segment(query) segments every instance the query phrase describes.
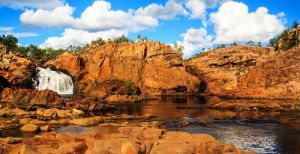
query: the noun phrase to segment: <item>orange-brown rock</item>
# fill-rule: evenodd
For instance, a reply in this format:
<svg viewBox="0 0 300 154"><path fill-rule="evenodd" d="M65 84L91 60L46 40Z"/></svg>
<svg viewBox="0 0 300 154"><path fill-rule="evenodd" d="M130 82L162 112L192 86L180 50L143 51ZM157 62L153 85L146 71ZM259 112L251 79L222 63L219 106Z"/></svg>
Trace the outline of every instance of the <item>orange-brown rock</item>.
<svg viewBox="0 0 300 154"><path fill-rule="evenodd" d="M197 92L198 90L199 79L187 72L181 58L181 55L173 50L170 46L164 45L158 42L148 42L144 43L107 43L103 45L90 47L78 55L83 60L78 63L78 57L70 54L64 54L48 64L58 69L64 69L77 78L76 85L77 93L82 93L89 96L103 96L103 90L100 90L101 84L107 80L121 80L126 82L130 80L140 89L143 94L161 95L165 94L186 93L190 93ZM77 71L79 67L81 70Z"/></svg>
<svg viewBox="0 0 300 154"><path fill-rule="evenodd" d="M77 55L73 53L69 52L64 52L66 53L61 54L58 59L52 60L46 63L46 66L50 66L55 68L54 69L63 71L67 71L71 76L76 77L79 75L81 70L84 66L84 64L81 58Z"/></svg>
<svg viewBox="0 0 300 154"><path fill-rule="evenodd" d="M60 96L56 93L50 90L45 90L39 91L31 89L19 89L5 88L2 93L1 98L1 102L4 102L6 106L15 107L24 108L26 109L32 105L41 106L45 106L49 107L54 106L61 106L63 102L63 101Z"/></svg>
<svg viewBox="0 0 300 154"><path fill-rule="evenodd" d="M267 61L271 56L276 54L273 48L261 47L235 46L236 47L221 48L210 51L192 59L186 64L190 73L196 75L201 79L205 81L207 87L205 92L212 93L218 95L224 95L225 93L236 89L238 85L241 81L243 76L251 70L262 63Z"/></svg>
<svg viewBox="0 0 300 154"><path fill-rule="evenodd" d="M198 154L235 153L239 154L248 153L232 145L226 144L222 144L212 137L205 134L201 134L195 135L183 132L165 132L165 130L155 128L139 127L125 127L119 129L120 131L105 133L99 128L93 130L83 134L78 135L70 134L66 134L46 133L42 135L31 138L25 139L21 143L15 144L0 143L2 150L6 153L28 153L35 154L37 153L42 154L51 152L52 153L107 153L130 154L147 154L168 153L177 154L181 153L188 154Z"/></svg>
<svg viewBox="0 0 300 154"><path fill-rule="evenodd" d="M300 49L299 47L287 51L281 52L271 57L269 60L262 63L256 67L251 70L243 76L241 77L240 82L236 90L229 94L236 97L251 98L283 98L300 99L300 77L299 79L300 73Z"/></svg>
<svg viewBox="0 0 300 154"><path fill-rule="evenodd" d="M1 43L0 46L0 84L3 88L6 87L12 86L23 87L32 87L32 79L35 73L35 65L32 61L22 57L18 56L15 54L11 52L6 52L5 45L4 47Z"/></svg>

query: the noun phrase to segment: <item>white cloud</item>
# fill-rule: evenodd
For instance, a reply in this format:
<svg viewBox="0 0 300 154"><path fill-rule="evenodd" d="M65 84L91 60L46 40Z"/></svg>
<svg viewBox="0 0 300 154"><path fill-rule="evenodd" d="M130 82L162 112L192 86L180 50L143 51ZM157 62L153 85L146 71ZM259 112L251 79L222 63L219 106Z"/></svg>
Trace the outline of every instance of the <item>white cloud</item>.
<svg viewBox="0 0 300 154"><path fill-rule="evenodd" d="M39 34L30 32L9 32L7 33L4 34L6 35L10 34L18 38L33 37L39 36Z"/></svg>
<svg viewBox="0 0 300 154"><path fill-rule="evenodd" d="M154 3L149 5L144 8L139 8L135 13L136 15L147 16L151 16L151 17L160 19L169 20L174 18L178 15L188 15L188 11L183 7L183 5L175 0L168 0L165 5L165 6L157 4Z"/></svg>
<svg viewBox="0 0 300 154"><path fill-rule="evenodd" d="M204 1L200 0L188 0L186 4L186 6L190 11L191 9L192 14L191 12L190 18L195 19L199 18L200 19L204 19L206 15L206 5Z"/></svg>
<svg viewBox="0 0 300 154"><path fill-rule="evenodd" d="M258 42L265 42L272 38L276 35L283 31L285 27L282 21L279 16L270 14L268 13L268 9L264 7L260 7L254 12L249 12L248 6L242 3L230 1L225 3L220 7L218 11L210 15L210 21L214 24L216 36L215 44L238 42L245 42L250 40Z"/></svg>
<svg viewBox="0 0 300 154"><path fill-rule="evenodd" d="M9 32L13 31L14 27L0 27L0 32Z"/></svg>
<svg viewBox="0 0 300 154"><path fill-rule="evenodd" d="M33 8L50 9L52 9L59 6L63 6L64 2L64 0L0 0L0 6L4 6L9 7L15 9Z"/></svg>
<svg viewBox="0 0 300 154"><path fill-rule="evenodd" d="M36 33L28 32L12 32L14 31L14 27L0 27L0 34L7 35L12 35L18 38L31 37L40 36Z"/></svg>
<svg viewBox="0 0 300 154"><path fill-rule="evenodd" d="M125 11L119 10L112 10L110 2L101 0L93 1L93 4L84 10L79 18L73 18L74 8L67 5L58 7L52 10L46 10L42 9L34 10L27 10L21 14L20 19L21 23L26 26L37 27L43 28L44 27L57 27L77 29L81 29L91 31L100 31L104 30L117 29L131 31L139 31L153 28L159 25L159 20L169 20L174 18L178 15L184 15L189 14L180 3L178 3L174 0L169 0L164 6L155 4L151 4L144 8L140 8L136 11L132 10Z"/></svg>
<svg viewBox="0 0 300 154"><path fill-rule="evenodd" d="M125 29L131 31L135 31L142 30L148 28L152 28L158 25L158 20L149 16L137 15L133 14L132 10L126 12L119 10L115 11L111 9L111 5L109 2L103 1L95 1L91 6L87 7L83 13L82 13L80 18L76 19L75 20L73 28L92 30L99 30L120 29Z"/></svg>
<svg viewBox="0 0 300 154"><path fill-rule="evenodd" d="M181 37L183 37L183 41L178 43L184 47L183 53L185 58L192 56L196 50L198 50L202 48L208 48L212 47L212 36L208 34L206 30L203 28L197 29L193 28L189 28L186 33L181 34Z"/></svg>
<svg viewBox="0 0 300 154"><path fill-rule="evenodd" d="M72 25L74 19L70 16L73 14L74 10L73 8L67 5L63 6L59 6L52 10L47 10L39 9L35 11L36 10L30 9L32 10L27 10L23 13L20 16L20 20L22 24L26 26L40 27L62 27Z"/></svg>
<svg viewBox="0 0 300 154"><path fill-rule="evenodd" d="M127 36L127 32L126 31L118 30L113 30L94 32L90 32L82 30L70 29L66 29L60 37L51 37L47 39L44 43L40 45L42 48L51 47L55 49L63 48L64 49L68 48L70 45L77 46L82 46L86 44L91 42L93 40L97 40L95 39L101 38L105 40L112 38L119 37L123 35Z"/></svg>

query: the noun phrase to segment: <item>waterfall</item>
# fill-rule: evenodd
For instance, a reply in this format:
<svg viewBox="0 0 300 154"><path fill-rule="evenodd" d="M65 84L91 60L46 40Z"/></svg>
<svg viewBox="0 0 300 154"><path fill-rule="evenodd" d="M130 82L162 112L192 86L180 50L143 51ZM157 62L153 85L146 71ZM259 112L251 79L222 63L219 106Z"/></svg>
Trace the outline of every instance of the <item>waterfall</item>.
<svg viewBox="0 0 300 154"><path fill-rule="evenodd" d="M72 95L73 93L73 89L74 87L73 82L71 77L61 72L53 71L49 68L44 68L38 67L37 69L38 73L35 81L34 82L34 87L38 90L43 90L48 89L56 92L61 95Z"/></svg>

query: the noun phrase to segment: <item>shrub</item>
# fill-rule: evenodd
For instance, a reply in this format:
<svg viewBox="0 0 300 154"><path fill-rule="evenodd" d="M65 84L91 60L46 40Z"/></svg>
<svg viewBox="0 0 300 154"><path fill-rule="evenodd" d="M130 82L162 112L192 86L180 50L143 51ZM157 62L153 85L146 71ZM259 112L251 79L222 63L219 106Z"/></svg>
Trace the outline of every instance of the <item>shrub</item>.
<svg viewBox="0 0 300 154"><path fill-rule="evenodd" d="M133 41L123 35L122 36L114 39L113 42L117 43L126 42L128 43L132 43Z"/></svg>
<svg viewBox="0 0 300 154"><path fill-rule="evenodd" d="M183 54L184 47L176 42L173 44L173 45L174 50L177 51L180 55L184 55Z"/></svg>
<svg viewBox="0 0 300 154"><path fill-rule="evenodd" d="M17 46L18 42L18 39L12 35L4 35L0 36L0 42L6 46L9 51L15 51L17 49L18 45Z"/></svg>
<svg viewBox="0 0 300 154"><path fill-rule="evenodd" d="M138 42L147 42L148 40L149 39L145 36L144 38L142 35L138 34L137 37Z"/></svg>
<svg viewBox="0 0 300 154"><path fill-rule="evenodd" d="M130 77L127 81L127 85L128 95L137 95L137 90L138 92L137 88L135 88L134 84L131 78Z"/></svg>
<svg viewBox="0 0 300 154"><path fill-rule="evenodd" d="M297 27L298 23L296 21L292 27L285 30L279 35L278 36L271 39L270 40L269 45L274 47L277 51L280 48L280 49L287 50L292 48L298 44L299 42L299 40L298 40L296 35L289 32L293 29L292 28L294 28ZM279 45L280 42L280 46Z"/></svg>

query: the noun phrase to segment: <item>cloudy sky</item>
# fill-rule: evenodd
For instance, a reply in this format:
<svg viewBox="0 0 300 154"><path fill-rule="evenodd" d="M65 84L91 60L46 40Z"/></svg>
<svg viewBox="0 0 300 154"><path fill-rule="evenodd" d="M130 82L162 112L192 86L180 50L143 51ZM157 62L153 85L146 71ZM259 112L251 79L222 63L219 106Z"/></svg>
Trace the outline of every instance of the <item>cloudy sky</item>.
<svg viewBox="0 0 300 154"><path fill-rule="evenodd" d="M42 47L65 48L71 45L83 45L100 37L104 39L112 38L124 35L135 40L138 33L154 41L160 41L168 44L176 42L184 46L184 56L189 57L204 48L214 47L218 44L228 44L234 42L243 43L251 40L257 42L267 43L269 39L283 31L283 29L291 25L300 18L299 0L240 0L238 1L224 0L117 0L24 0L0 0L0 34L12 34L18 37L21 45L35 44Z"/></svg>

